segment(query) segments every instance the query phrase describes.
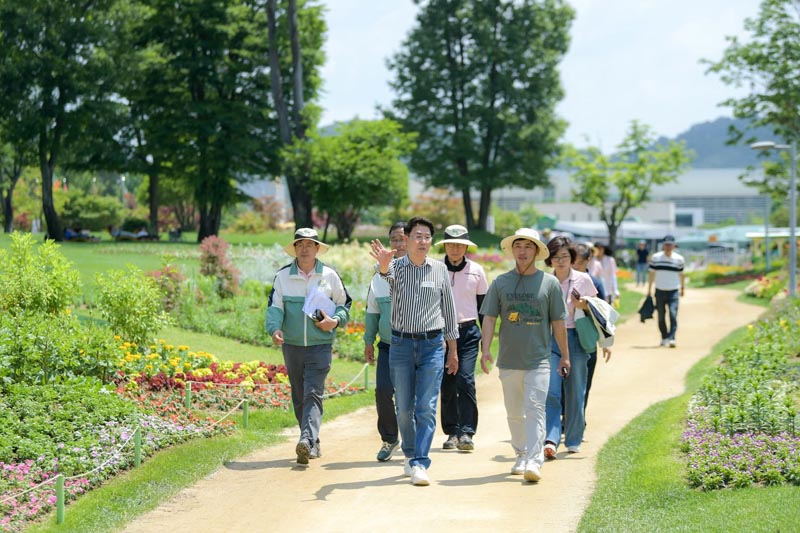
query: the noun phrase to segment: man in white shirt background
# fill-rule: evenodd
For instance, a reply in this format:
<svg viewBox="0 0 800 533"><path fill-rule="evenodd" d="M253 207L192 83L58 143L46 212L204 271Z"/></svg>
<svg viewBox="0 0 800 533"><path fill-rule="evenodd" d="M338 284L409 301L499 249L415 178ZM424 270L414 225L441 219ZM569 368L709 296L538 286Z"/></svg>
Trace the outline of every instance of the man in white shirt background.
<svg viewBox="0 0 800 533"><path fill-rule="evenodd" d="M684 260L683 256L674 251L676 247L675 238L671 235L666 235L662 242L662 251L652 255L649 264L649 277L647 295L651 295L653 286L655 283L655 301L658 318L658 324L661 335L661 346L676 347L677 316L678 312L679 297L684 296L685 288ZM667 312L669 316L669 327L667 327Z"/></svg>

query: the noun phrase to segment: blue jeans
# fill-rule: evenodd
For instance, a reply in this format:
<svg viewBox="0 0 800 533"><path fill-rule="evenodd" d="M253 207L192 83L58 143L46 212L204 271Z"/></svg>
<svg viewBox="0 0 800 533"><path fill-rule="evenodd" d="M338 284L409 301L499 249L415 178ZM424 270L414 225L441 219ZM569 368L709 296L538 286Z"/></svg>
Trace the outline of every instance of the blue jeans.
<svg viewBox="0 0 800 533"><path fill-rule="evenodd" d="M585 427L585 396L588 373L588 355L581 347L577 332L574 328L569 328L567 334L571 367L567 378L562 378L558 373L558 363L561 356L559 348L554 338L552 343L550 381L546 404L546 435L545 440L554 443L558 448L561 438L561 411L562 383L564 392L564 442L566 446L580 446L582 441Z"/></svg>
<svg viewBox="0 0 800 533"><path fill-rule="evenodd" d="M663 290L655 289L655 301L658 318L658 324L662 340L675 340L675 336L677 328L677 318L679 299L679 290ZM669 328L667 328L666 319L667 312L669 313L670 323Z"/></svg>
<svg viewBox="0 0 800 533"><path fill-rule="evenodd" d="M377 424L377 428L381 437L382 441L392 443L398 441L398 428L395 410L394 399L394 388L391 380L389 364L389 353L390 345L382 341L378 343L378 353L376 373L376 383L375 396L378 419Z"/></svg>
<svg viewBox="0 0 800 533"><path fill-rule="evenodd" d="M649 267L648 263L636 263L636 285L645 285L647 282L647 278Z"/></svg>
<svg viewBox="0 0 800 533"><path fill-rule="evenodd" d="M453 375L444 373L442 378L441 393L441 420L442 428L445 434L458 436L467 435L472 436L476 433L478 421L478 412L475 383L475 368L481 336L480 328L475 324L459 329L459 337L457 341L457 351L459 364L457 373Z"/></svg>
<svg viewBox="0 0 800 533"><path fill-rule="evenodd" d="M395 389L397 420L402 442L402 450L411 466L419 465L429 468L432 460L428 457L436 427L436 409L444 366L444 343L442 334L430 339L407 339L393 335L391 339L390 358L390 366L391 376Z"/></svg>

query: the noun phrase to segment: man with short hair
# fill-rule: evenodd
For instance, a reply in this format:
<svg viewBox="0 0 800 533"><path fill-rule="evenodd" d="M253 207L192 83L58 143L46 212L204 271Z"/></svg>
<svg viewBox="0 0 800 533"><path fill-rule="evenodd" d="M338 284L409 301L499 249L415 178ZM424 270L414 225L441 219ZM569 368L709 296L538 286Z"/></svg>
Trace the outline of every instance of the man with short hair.
<svg viewBox="0 0 800 533"><path fill-rule="evenodd" d="M378 239L371 242L371 255L378 263L378 271L388 282L391 289L391 320L392 332L390 352L390 371L395 390L397 418L405 457L404 474L411 477L412 484L425 487L431 483L427 471L431 463L429 453L436 427L436 407L444 369L454 375L458 369L457 341L458 335L455 306L445 264L428 256L434 232L432 221L422 217L413 217L408 221L404 230L407 241L407 255L393 260L396 250L386 249ZM444 362L444 346L447 342L448 358Z"/></svg>
<svg viewBox="0 0 800 533"><path fill-rule="evenodd" d="M458 372L453 375L445 373L442 378L441 393L441 419L442 429L448 437L443 446L444 449L457 449L461 451L472 451L474 447L473 438L477 430L478 414L475 381L475 371L481 335L478 312L488 288L486 276L482 266L466 257L467 247L478 247L469 238L468 230L462 225L450 225L445 230L443 240L438 242L436 246L443 245L445 250L444 262L447 267L456 307L459 335L457 342L458 359Z"/></svg>
<svg viewBox="0 0 800 533"><path fill-rule="evenodd" d="M666 235L662 242L662 251L652 255L649 265L649 277L647 295L651 295L653 285L655 284L655 300L658 317L658 324L661 335L661 346L676 347L677 313L678 315L679 297L684 297L685 287L684 260L683 256L674 251L676 246L675 239L673 235ZM668 312L670 320L669 328L667 328L666 317Z"/></svg>
<svg viewBox="0 0 800 533"><path fill-rule="evenodd" d="M394 400L394 387L391 380L389 362L389 354L391 338L391 297L389 283L377 272L373 278L368 289L364 339L365 345L365 360L371 364L375 362L374 344L376 339L376 334L379 335L375 396L377 415L378 415L377 428L383 443L377 455L377 461L384 462L389 460L394 450L399 444L398 428ZM405 222L396 222L389 230L390 248L395 251L394 258L400 258L406 255Z"/></svg>
<svg viewBox="0 0 800 533"><path fill-rule="evenodd" d="M275 346L281 346L290 383L292 403L301 432L299 441L296 446L297 464L307 465L309 458L320 457L319 433L323 411L322 401L325 381L331 366L332 348L336 327L348 323L351 299L339 275L334 269L318 260L316 256L325 254L329 247L319 240L317 231L311 228L300 228L295 232L294 239L284 249L287 254L295 258L293 262L283 267L276 273L269 296L266 318L266 328ZM331 316L320 310L314 310L313 318L303 310L306 298L311 295L311 290L320 291L334 303L336 309Z"/></svg>
<svg viewBox="0 0 800 533"><path fill-rule="evenodd" d="M523 475L526 481L537 482L542 478L541 469L544 462L544 444L546 429L545 407L549 388L551 367L551 339L555 339L561 353L557 370L562 377L568 376L571 364L565 324L567 309L561 285L555 277L536 268L535 261L546 259L549 255L548 249L534 229L522 228L501 241L501 248L515 259L515 268L497 277L490 286L480 311L483 315L481 347L482 351L481 364L483 371L488 374L492 363L491 346L497 318L500 317L498 368L502 386L512 446L517 458L511 469L512 475Z"/></svg>

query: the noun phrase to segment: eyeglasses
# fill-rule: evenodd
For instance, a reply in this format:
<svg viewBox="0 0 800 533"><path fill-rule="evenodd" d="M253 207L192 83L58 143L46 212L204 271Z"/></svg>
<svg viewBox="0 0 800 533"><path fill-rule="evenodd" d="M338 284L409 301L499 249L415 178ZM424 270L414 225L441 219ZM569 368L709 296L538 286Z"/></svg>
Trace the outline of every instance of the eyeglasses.
<svg viewBox="0 0 800 533"><path fill-rule="evenodd" d="M428 242L432 240L432 236L430 235L420 234L416 234L410 237L415 241L424 242Z"/></svg>
<svg viewBox="0 0 800 533"><path fill-rule="evenodd" d="M571 260L571 256L568 254L566 255L562 255L554 256L550 259L555 262L560 262L567 261Z"/></svg>

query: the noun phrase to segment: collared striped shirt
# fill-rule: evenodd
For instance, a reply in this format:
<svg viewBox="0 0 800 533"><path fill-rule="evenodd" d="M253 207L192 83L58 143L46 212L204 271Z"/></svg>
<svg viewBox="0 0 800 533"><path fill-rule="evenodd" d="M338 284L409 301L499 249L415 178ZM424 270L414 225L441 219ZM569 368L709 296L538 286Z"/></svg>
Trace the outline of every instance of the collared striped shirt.
<svg viewBox="0 0 800 533"><path fill-rule="evenodd" d="M656 290L678 290L681 286L681 276L684 270L685 262L683 256L678 253L673 251L671 255L667 256L665 252L661 251L652 255L649 264L649 269L655 271L654 282Z"/></svg>
<svg viewBox="0 0 800 533"><path fill-rule="evenodd" d="M444 340L453 340L458 338L455 304L446 266L443 262L426 257L424 265L418 266L413 264L407 256L392 260L388 272L385 277L389 283L392 297L391 325L394 330L409 333L421 333L440 329L444 330Z"/></svg>

